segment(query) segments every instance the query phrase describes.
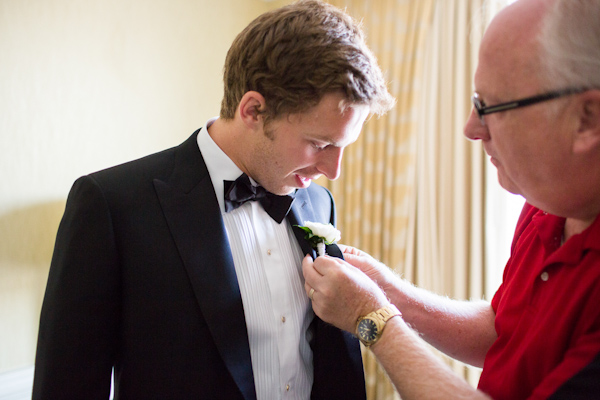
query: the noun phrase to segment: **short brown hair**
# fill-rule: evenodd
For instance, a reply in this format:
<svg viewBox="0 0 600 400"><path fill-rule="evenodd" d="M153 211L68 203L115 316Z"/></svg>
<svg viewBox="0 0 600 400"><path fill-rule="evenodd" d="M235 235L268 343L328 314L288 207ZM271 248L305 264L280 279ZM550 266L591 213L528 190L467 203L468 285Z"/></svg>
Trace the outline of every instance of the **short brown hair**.
<svg viewBox="0 0 600 400"><path fill-rule="evenodd" d="M237 36L228 52L224 68L224 93L220 115L224 119L232 119L243 95L249 91L259 92L266 100L265 120L288 114L304 112L317 105L325 94L337 91L344 93L346 100L343 107L359 104L369 105L371 113L383 114L393 106L394 100L388 91L381 71L374 56L366 45L361 28L351 17L334 6L318 0L302 0L287 6L262 14L253 21Z"/></svg>

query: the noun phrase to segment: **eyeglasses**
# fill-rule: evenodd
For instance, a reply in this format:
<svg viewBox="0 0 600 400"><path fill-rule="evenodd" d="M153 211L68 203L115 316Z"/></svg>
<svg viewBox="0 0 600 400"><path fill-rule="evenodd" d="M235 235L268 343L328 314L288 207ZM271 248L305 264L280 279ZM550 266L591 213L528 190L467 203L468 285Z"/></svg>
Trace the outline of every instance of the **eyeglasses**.
<svg viewBox="0 0 600 400"><path fill-rule="evenodd" d="M505 111L522 107L569 95L583 92L589 90L588 88L570 88L568 89L560 90L512 101L492 106L486 106L484 102L479 99L479 94L475 92L472 97L472 101L482 124L485 125L484 116L488 114Z"/></svg>

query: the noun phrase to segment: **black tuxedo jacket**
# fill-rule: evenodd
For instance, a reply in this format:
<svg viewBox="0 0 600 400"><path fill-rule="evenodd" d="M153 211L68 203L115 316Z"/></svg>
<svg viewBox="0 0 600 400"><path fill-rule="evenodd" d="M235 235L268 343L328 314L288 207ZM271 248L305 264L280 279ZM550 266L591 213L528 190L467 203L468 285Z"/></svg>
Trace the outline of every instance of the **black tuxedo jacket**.
<svg viewBox="0 0 600 400"><path fill-rule="evenodd" d="M112 367L115 375L115 399L256 399L244 311L231 253L214 189L197 144L196 133L178 147L80 178L73 185L58 233L41 314L33 393L33 399L108 399ZM356 339L316 318L311 325L314 369L313 399L362 399L366 398L360 348ZM314 183L307 190L299 190L287 221L293 225L306 221L334 222L334 205L330 192ZM313 253L299 229L293 228L304 253ZM340 252L335 246L328 253Z"/></svg>

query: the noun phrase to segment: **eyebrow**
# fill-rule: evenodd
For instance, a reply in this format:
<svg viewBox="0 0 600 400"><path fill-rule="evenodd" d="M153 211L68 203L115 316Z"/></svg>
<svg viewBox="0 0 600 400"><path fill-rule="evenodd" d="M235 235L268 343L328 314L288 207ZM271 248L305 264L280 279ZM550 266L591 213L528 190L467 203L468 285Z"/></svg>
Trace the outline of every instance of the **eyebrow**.
<svg viewBox="0 0 600 400"><path fill-rule="evenodd" d="M313 140L325 143L328 145L339 148L346 147L356 142L360 136L360 133L362 133L362 128L356 138L348 143L342 146L339 142L332 141L332 139L328 137L318 136L316 135L318 134L311 133L307 133L306 136L312 140Z"/></svg>
<svg viewBox="0 0 600 400"><path fill-rule="evenodd" d="M309 139L315 141L325 143L328 145L338 146L336 145L338 144L334 142L329 138L325 138L320 136L308 135L307 135Z"/></svg>

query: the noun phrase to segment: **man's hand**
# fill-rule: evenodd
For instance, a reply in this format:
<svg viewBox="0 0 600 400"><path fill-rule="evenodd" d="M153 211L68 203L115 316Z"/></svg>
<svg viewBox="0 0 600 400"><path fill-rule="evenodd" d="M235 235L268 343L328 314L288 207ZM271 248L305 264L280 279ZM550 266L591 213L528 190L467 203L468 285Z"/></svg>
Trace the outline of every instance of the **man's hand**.
<svg viewBox="0 0 600 400"><path fill-rule="evenodd" d="M378 309L389 303L384 292L365 273L340 259L327 256L321 256L314 261L308 256L303 259L303 272L305 279L305 289L308 295L314 289L312 296L314 312L323 320L351 333L355 334L356 324L358 318Z"/></svg>
<svg viewBox="0 0 600 400"><path fill-rule="evenodd" d="M359 249L353 247L340 244L339 247L343 251L344 257L347 262L360 270L372 280L390 297L389 292L397 283L400 278L388 267L384 264L378 261L367 253Z"/></svg>

